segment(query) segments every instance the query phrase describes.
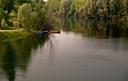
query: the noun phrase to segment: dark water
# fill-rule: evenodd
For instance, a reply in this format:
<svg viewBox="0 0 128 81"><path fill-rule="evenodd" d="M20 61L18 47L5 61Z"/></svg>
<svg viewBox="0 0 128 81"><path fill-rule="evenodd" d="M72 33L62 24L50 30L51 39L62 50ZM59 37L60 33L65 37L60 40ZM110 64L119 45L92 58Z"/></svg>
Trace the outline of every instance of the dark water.
<svg viewBox="0 0 128 81"><path fill-rule="evenodd" d="M86 21L80 20L62 19L62 20L55 24L54 26L57 28L61 28L61 34L53 34L48 36L36 37L26 37L26 38L13 41L1 42L0 45L0 81L128 81L128 42L127 38L128 32L127 34L128 28L127 23L123 22L115 22L90 20Z"/></svg>

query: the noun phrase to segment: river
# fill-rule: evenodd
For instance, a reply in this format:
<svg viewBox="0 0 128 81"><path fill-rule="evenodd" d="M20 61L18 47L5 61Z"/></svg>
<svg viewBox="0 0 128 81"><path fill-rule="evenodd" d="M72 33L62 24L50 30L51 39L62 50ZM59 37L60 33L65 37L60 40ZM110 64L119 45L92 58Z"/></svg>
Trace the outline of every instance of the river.
<svg viewBox="0 0 128 81"><path fill-rule="evenodd" d="M90 20L68 19L60 19L54 26L62 31L61 32L60 34L52 34L48 36L37 37L33 37L31 36L21 39L12 41L8 41L0 42L0 81L128 81L128 38L127 40L128 35L127 30L128 32L128 27L125 22L121 22L113 21L115 22L105 21Z"/></svg>

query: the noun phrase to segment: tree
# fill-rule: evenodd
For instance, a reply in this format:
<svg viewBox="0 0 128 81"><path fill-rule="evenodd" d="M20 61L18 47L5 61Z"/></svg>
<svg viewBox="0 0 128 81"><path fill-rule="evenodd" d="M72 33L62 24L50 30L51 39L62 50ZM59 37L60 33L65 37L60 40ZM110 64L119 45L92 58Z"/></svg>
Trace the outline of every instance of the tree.
<svg viewBox="0 0 128 81"><path fill-rule="evenodd" d="M97 9L98 11L96 4L96 0L91 0L90 4L91 3L90 9L89 7L88 13L91 17L95 17L97 13Z"/></svg>
<svg viewBox="0 0 128 81"><path fill-rule="evenodd" d="M68 13L66 12L69 12L72 0L61 0L60 7L60 12L62 16L64 16Z"/></svg>
<svg viewBox="0 0 128 81"><path fill-rule="evenodd" d="M19 7L18 16L18 20L22 27L23 27L28 30L31 29L32 25L31 26L32 22L31 15L32 11L32 7L31 4L25 3Z"/></svg>
<svg viewBox="0 0 128 81"><path fill-rule="evenodd" d="M24 27L27 31L28 29L28 31L32 29L39 30L43 30L46 24L44 23L46 23L45 18L46 18L45 15L46 12L43 6L43 4L42 0L40 0L39 3L35 4L35 5L33 8L32 5L29 3L24 3L24 4L20 6L18 13L18 20L22 27ZM41 5L42 3L42 7Z"/></svg>

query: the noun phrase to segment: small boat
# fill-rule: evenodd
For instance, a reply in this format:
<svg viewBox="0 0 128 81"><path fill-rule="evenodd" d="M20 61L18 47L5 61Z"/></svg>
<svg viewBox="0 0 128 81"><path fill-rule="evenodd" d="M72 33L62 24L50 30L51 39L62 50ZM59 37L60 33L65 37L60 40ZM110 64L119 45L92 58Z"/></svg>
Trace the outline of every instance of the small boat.
<svg viewBox="0 0 128 81"><path fill-rule="evenodd" d="M46 33L51 34L60 34L60 31L49 31Z"/></svg>
<svg viewBox="0 0 128 81"><path fill-rule="evenodd" d="M37 35L50 34L60 34L60 31L36 31L31 34L33 35Z"/></svg>

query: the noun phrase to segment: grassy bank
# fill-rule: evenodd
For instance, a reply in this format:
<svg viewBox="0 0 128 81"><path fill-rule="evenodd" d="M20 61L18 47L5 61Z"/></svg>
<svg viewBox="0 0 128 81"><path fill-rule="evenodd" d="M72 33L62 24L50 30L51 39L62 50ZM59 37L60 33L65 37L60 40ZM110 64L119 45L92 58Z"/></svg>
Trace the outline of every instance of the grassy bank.
<svg viewBox="0 0 128 81"><path fill-rule="evenodd" d="M22 38L28 35L29 35L29 31L28 33L25 29L19 28L18 29L8 30L4 29L6 30L0 30L0 41L14 40Z"/></svg>

